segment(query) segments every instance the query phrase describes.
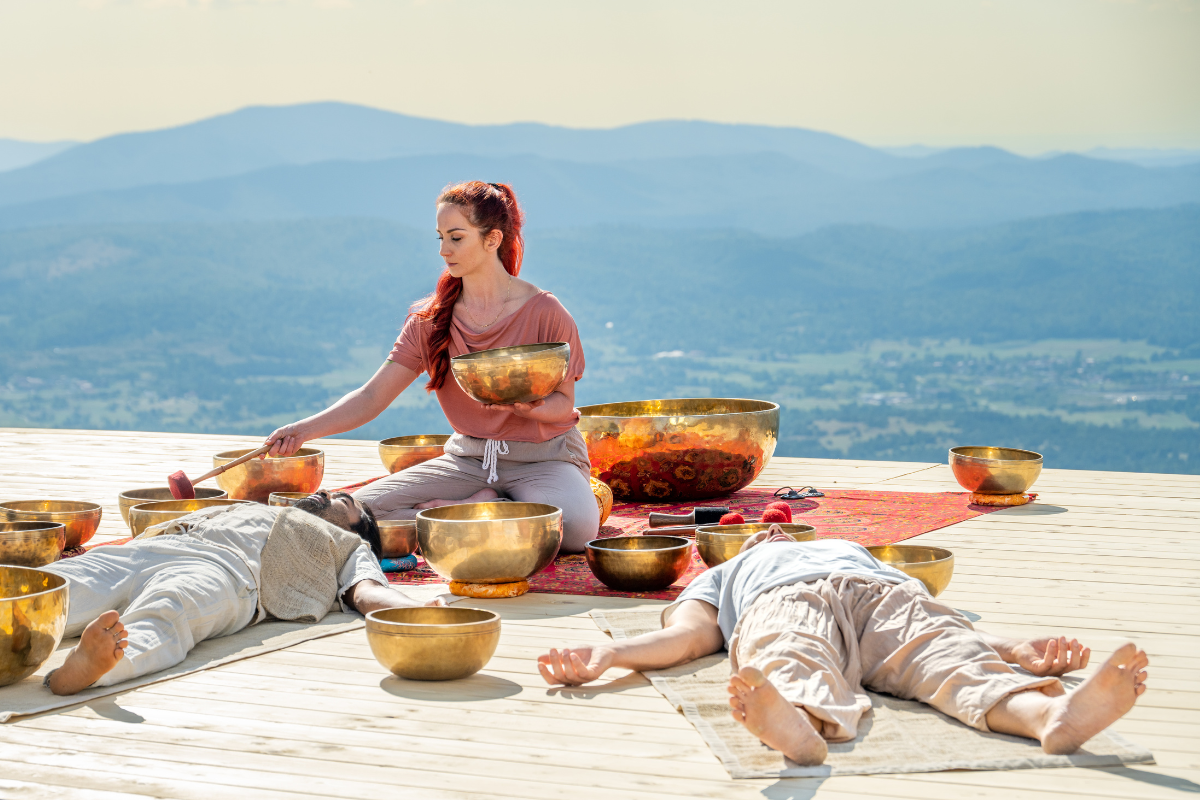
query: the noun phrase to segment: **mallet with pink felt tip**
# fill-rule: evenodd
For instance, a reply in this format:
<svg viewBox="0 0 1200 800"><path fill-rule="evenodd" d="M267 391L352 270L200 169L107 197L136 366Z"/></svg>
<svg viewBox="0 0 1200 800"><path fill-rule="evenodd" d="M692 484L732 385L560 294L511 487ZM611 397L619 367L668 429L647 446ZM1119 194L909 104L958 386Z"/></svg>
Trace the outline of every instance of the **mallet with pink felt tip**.
<svg viewBox="0 0 1200 800"><path fill-rule="evenodd" d="M274 442L270 442L262 446L204 474L192 482L181 469L168 477L168 485L174 498L180 500L195 499L194 485L214 477L230 469L268 452Z"/></svg>

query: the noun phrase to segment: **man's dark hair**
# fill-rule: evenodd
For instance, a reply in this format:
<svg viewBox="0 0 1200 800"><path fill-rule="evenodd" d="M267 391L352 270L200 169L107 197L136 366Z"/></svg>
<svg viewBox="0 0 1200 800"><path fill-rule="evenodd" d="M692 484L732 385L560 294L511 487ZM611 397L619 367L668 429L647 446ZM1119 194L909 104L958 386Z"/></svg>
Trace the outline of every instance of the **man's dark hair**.
<svg viewBox="0 0 1200 800"><path fill-rule="evenodd" d="M381 536L378 524L371 509L364 504L360 502L361 515L357 523L350 528L369 544L371 550L377 559L382 559L382 549Z"/></svg>

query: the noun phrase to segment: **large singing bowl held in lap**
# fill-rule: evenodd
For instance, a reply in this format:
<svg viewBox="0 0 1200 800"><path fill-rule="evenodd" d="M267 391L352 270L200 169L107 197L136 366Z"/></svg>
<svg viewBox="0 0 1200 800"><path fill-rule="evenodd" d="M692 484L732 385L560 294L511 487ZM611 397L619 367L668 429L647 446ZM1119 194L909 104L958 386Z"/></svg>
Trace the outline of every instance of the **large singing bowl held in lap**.
<svg viewBox="0 0 1200 800"><path fill-rule="evenodd" d="M155 525L177 519L200 510L216 506L240 505L250 502L223 498L176 500L149 502L133 506L130 510L129 526L133 536L139 536L148 528Z"/></svg>
<svg viewBox="0 0 1200 800"><path fill-rule="evenodd" d="M496 650L501 632L501 619L495 612L459 607L388 608L371 612L366 617L367 638L372 651L378 662L398 677L412 680L441 681L465 678L477 672L485 666Z"/></svg>
<svg viewBox="0 0 1200 800"><path fill-rule="evenodd" d="M381 460L389 473L394 473L444 455L444 447L450 437L449 435L414 435L389 438L378 442L378 449Z"/></svg>
<svg viewBox="0 0 1200 800"><path fill-rule="evenodd" d="M9 501L0 504L0 520L46 522L62 523L65 527L65 549L78 547L89 541L96 532L102 517L102 507L95 503L80 501L50 500L39 500Z"/></svg>
<svg viewBox="0 0 1200 800"><path fill-rule="evenodd" d="M952 577L954 565L954 557L952 552L943 548L914 545L887 545L867 547L868 551L879 561L921 581L935 598L946 588Z"/></svg>
<svg viewBox="0 0 1200 800"><path fill-rule="evenodd" d="M562 538L562 513L559 508L545 504L517 502L487 502L444 506L420 511L417 515L417 537L422 554L432 569L447 580L468 583L492 584L516 582L527 579L547 566L558 552Z"/></svg>
<svg viewBox="0 0 1200 800"><path fill-rule="evenodd" d="M646 535L614 537L594 540L587 543L585 552L587 564L597 579L610 588L619 591L635 592L658 591L668 587L681 577L691 563L691 541L683 537Z"/></svg>
<svg viewBox="0 0 1200 800"><path fill-rule="evenodd" d="M742 399L668 399L583 406L577 426L586 441L593 476L607 484L619 500L647 502L681 502L706 499L728 494L747 486L759 475L775 451L780 423L779 406L773 402Z"/></svg>
<svg viewBox="0 0 1200 800"><path fill-rule="evenodd" d="M324 454L321 450L304 447L291 456L256 458L235 467L217 476L217 483L228 494L229 498L266 503L273 492L316 492L323 478ZM219 467L252 450L248 448L220 453L213 457L213 467Z"/></svg>
<svg viewBox="0 0 1200 800"><path fill-rule="evenodd" d="M24 522L0 522L0 565L8 565L35 568L51 564L59 559L65 545L65 526L61 523L22 521Z"/></svg>
<svg viewBox="0 0 1200 800"><path fill-rule="evenodd" d="M1018 494L1027 491L1039 477L1043 464L1043 456L1035 452L1021 449L980 446L963 446L949 449L949 464L956 479L963 488L978 494L999 495Z"/></svg>
<svg viewBox="0 0 1200 800"><path fill-rule="evenodd" d="M129 509L136 505L149 502L169 501L175 499L169 486L132 489L121 493L118 498L120 512L127 525L129 521ZM216 499L228 497L226 492L220 488L210 487L194 487L195 499Z"/></svg>
<svg viewBox="0 0 1200 800"><path fill-rule="evenodd" d="M797 523L768 523L758 522L730 525L718 525L697 527L695 535L696 549L702 560L710 568L729 560L738 554L745 541L758 532L769 530L773 525L777 525L783 533L798 542L816 540L815 527Z"/></svg>
<svg viewBox="0 0 1200 800"><path fill-rule="evenodd" d="M0 686L5 686L21 680L34 673L53 653L63 637L67 619L69 590L66 578L45 571L17 566L0 566Z"/></svg>
<svg viewBox="0 0 1200 800"><path fill-rule="evenodd" d="M486 350L457 356L451 359L451 371L456 381L466 394L481 403L506 405L517 403L530 403L547 397L555 391L565 378L570 356L570 345L564 342L552 342Z"/></svg>

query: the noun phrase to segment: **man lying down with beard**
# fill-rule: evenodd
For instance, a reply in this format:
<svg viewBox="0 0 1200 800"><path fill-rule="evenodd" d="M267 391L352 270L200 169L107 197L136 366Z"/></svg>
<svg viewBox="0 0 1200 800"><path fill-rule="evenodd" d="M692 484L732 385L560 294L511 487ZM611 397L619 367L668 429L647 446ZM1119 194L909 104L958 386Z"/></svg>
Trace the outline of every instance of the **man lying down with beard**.
<svg viewBox="0 0 1200 800"><path fill-rule="evenodd" d="M94 685L107 686L179 664L198 642L235 633L266 618L315 623L336 607L364 614L379 609L422 605L389 586L378 562L381 550L379 529L370 510L347 493L319 491L288 509L250 503L208 508L151 528L126 545L97 547L82 555L41 568L69 579L70 602L65 637L82 637L63 665L46 676L45 684L57 695L73 694Z"/></svg>

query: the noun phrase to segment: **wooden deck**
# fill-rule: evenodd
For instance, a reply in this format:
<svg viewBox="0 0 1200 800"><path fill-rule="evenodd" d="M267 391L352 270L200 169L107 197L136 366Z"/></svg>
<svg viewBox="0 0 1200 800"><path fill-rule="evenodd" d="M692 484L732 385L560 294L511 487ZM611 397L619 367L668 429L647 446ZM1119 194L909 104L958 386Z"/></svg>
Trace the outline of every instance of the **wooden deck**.
<svg viewBox="0 0 1200 800"><path fill-rule="evenodd" d="M1200 477L1049 470L1038 481L1039 504L985 515L918 538L956 551L956 575L943 599L979 618L979 626L1004 634L1064 633L1089 643L1100 661L1120 642L1133 639L1150 653L1150 690L1115 730L1154 750L1158 764L1106 769L1060 769L773 781L732 781L693 728L639 675L620 676L611 686L551 690L539 679L533 657L553 645L603 639L587 615L588 609L633 607L640 601L541 595L484 604L505 616L499 653L482 673L465 683L433 685L386 684L361 631L319 640L56 713L0 726L0 796L109 798L129 795L180 798L408 797L615 800L646 798L1040 798L1060 796L1163 799L1200 793L1200 624L1200 569ZM181 467L194 474L208 468L212 452L257 443L246 438L168 434L0 429L0 495L5 499L50 497L92 500L106 506L100 539L126 536L115 502L120 489L163 484L168 473ZM773 460L759 484L928 491L958 489L944 464L782 459ZM373 443L329 439L320 445L327 453L326 487L340 486L382 472Z"/></svg>

